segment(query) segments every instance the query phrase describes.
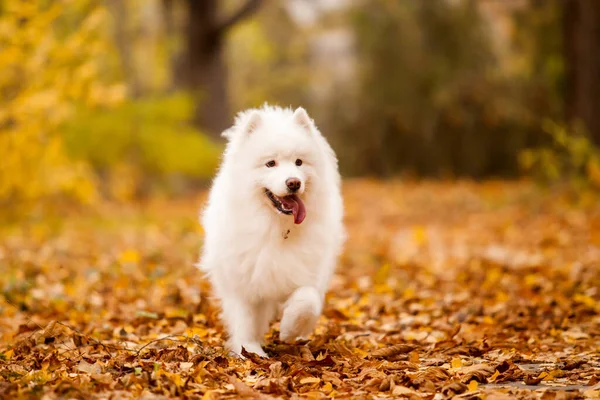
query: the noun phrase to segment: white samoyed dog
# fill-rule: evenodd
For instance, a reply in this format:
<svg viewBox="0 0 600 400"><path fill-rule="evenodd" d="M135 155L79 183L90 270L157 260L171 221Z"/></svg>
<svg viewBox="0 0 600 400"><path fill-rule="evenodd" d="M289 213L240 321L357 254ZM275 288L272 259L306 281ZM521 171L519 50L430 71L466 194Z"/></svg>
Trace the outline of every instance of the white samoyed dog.
<svg viewBox="0 0 600 400"><path fill-rule="evenodd" d="M261 346L271 321L280 315L280 339L287 340L305 338L312 332L321 313L326 292L345 239L341 183L336 155L303 108L293 110L265 105L261 108L244 111L237 115L234 126L223 133L228 142L219 171L213 183L207 204L201 218L205 233L205 240L199 267L205 272L222 307L222 318L229 335L228 347L236 356L241 356L242 347L265 358L266 354Z"/></svg>

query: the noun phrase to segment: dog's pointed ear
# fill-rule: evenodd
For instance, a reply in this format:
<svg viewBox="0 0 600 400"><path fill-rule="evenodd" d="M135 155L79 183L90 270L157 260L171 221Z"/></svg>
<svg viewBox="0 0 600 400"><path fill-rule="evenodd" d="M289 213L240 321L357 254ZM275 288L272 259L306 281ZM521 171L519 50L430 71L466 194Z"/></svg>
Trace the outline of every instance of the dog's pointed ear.
<svg viewBox="0 0 600 400"><path fill-rule="evenodd" d="M236 118L236 122L234 126L224 131L221 136L230 140L240 135L248 135L253 132L259 127L262 122L262 117L258 111L254 110L249 114L240 113Z"/></svg>
<svg viewBox="0 0 600 400"><path fill-rule="evenodd" d="M256 130L261 124L262 123L262 119L261 114L257 111L253 111L249 117L246 124L244 128L244 133L246 134L250 134Z"/></svg>
<svg viewBox="0 0 600 400"><path fill-rule="evenodd" d="M293 117L294 121L299 125L306 129L306 130L310 132L313 125L313 121L309 116L304 108L300 107L298 107L295 111Z"/></svg>

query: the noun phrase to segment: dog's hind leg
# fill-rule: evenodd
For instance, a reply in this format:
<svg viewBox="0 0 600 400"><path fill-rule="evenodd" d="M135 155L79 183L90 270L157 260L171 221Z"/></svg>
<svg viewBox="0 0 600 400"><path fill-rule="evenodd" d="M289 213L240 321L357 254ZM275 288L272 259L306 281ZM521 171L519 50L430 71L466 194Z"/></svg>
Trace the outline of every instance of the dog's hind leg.
<svg viewBox="0 0 600 400"><path fill-rule="evenodd" d="M321 313L323 305L323 297L316 288L305 286L295 290L285 303L282 317L280 325L280 339L284 341L293 340L300 338L306 338L312 332Z"/></svg>

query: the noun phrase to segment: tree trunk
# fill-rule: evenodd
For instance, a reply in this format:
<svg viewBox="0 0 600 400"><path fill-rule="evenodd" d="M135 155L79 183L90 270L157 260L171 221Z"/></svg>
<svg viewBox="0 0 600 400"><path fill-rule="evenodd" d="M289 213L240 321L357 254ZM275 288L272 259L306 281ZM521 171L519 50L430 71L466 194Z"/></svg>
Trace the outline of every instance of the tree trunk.
<svg viewBox="0 0 600 400"><path fill-rule="evenodd" d="M188 15L187 40L187 53L181 79L193 94L197 101L196 123L210 134L216 136L231 124L227 86L227 70L224 58L224 37L227 30L251 14L259 7L261 0L249 0L235 13L226 19L221 20L219 14L219 0L186 0Z"/></svg>
<svg viewBox="0 0 600 400"><path fill-rule="evenodd" d="M597 145L600 145L600 0L565 0L564 7L564 40L566 75L566 119L571 123L579 121L583 123Z"/></svg>
<svg viewBox="0 0 600 400"><path fill-rule="evenodd" d="M175 16L175 0L162 0L161 2L164 28L167 44L167 51L169 55L168 61L171 73L171 78L169 90L176 90L186 86L182 78L186 75L182 69L183 67L181 60L182 56L181 51L177 52L171 47L174 39L179 34L183 34L182 29L179 29Z"/></svg>
<svg viewBox="0 0 600 400"><path fill-rule="evenodd" d="M188 14L186 65L182 71L184 84L195 96L197 108L195 118L195 122L211 134L215 136L226 127L229 114L227 97L226 76L225 66L223 60L223 46L221 34L217 31L218 9L218 0L187 0Z"/></svg>
<svg viewBox="0 0 600 400"><path fill-rule="evenodd" d="M127 5L123 0L109 0L106 6L113 16L115 21L115 30L114 35L125 80L127 82L130 92L133 97L138 97L141 93L141 85L136 76L134 62L132 56L131 49L132 43L130 30L127 29L129 19Z"/></svg>

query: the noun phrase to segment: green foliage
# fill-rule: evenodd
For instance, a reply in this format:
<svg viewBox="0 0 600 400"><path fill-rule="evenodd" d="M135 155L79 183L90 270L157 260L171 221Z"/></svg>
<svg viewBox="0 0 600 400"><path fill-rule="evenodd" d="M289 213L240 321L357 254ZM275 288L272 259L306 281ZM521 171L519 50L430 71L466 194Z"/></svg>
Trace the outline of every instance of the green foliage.
<svg viewBox="0 0 600 400"><path fill-rule="evenodd" d="M111 194L117 197L127 197L134 194L143 186L164 185L170 177L179 176L204 180L212 176L217 165L221 147L193 128L190 122L193 111L193 103L189 96L179 94L164 97L130 100L117 107L100 110L80 110L78 117L67 126L64 132L65 145L73 158L87 161L102 175L108 175L122 183L112 182L115 186L132 185L128 193L116 194L111 188Z"/></svg>
<svg viewBox="0 0 600 400"><path fill-rule="evenodd" d="M577 189L600 189L600 151L580 126L569 129L561 125L548 121L543 124L543 130L550 142L545 146L522 151L519 156L519 161L523 171L531 176L538 182L544 185L567 184Z"/></svg>

